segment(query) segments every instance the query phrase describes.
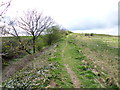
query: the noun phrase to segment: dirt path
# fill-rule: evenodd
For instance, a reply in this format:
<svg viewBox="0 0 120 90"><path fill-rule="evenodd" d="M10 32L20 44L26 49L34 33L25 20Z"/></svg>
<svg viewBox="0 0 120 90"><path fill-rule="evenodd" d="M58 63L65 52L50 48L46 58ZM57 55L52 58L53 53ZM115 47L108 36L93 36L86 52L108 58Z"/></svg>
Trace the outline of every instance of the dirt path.
<svg viewBox="0 0 120 90"><path fill-rule="evenodd" d="M74 88L80 88L80 84L78 79L74 71L72 71L68 64L64 64L65 68L66 66L67 71L69 74L74 86Z"/></svg>
<svg viewBox="0 0 120 90"><path fill-rule="evenodd" d="M65 53L65 49L67 49L67 40L65 43L64 49L63 47L62 53L63 61L65 61L64 64L65 67L70 76L72 82L74 86L74 88L80 88L80 83L75 73L70 66L69 63L66 63L67 58L66 60L67 56L65 56L64 51Z"/></svg>

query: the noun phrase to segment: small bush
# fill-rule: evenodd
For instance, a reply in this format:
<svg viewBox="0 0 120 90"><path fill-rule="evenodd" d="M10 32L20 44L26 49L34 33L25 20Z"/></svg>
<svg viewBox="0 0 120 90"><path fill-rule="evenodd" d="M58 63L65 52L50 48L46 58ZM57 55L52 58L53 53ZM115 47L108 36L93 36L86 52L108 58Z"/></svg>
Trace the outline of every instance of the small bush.
<svg viewBox="0 0 120 90"><path fill-rule="evenodd" d="M59 30L61 29L57 26L52 26L52 27L46 30L46 40L49 46L50 45L54 43L59 40L60 40L61 36L62 38L62 32L63 34L62 30Z"/></svg>

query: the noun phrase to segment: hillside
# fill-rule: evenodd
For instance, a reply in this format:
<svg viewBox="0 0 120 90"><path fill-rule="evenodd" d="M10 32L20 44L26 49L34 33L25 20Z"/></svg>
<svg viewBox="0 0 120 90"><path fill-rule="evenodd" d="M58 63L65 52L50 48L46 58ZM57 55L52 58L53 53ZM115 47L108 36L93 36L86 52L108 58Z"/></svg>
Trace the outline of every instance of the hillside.
<svg viewBox="0 0 120 90"><path fill-rule="evenodd" d="M26 65L16 72L12 73L13 74L10 78L6 78L6 79L3 83L3 87L10 88L61 88L116 88L120 88L118 75L118 60L119 62L118 55L118 37L99 35L90 36L86 36L83 34L78 34L72 33L63 38L58 42L52 45L43 51L42 54L37 53L37 56L32 58ZM4 72L3 75L4 77Z"/></svg>

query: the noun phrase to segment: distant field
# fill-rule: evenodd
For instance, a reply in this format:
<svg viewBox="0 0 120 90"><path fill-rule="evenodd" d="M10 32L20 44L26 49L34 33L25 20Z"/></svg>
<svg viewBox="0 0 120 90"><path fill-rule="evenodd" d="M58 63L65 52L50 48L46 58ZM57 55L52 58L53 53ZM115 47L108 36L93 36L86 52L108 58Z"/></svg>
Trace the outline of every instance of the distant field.
<svg viewBox="0 0 120 90"><path fill-rule="evenodd" d="M120 87L119 83L118 70L118 64L119 60L118 55L118 48L119 50L118 43L118 37L114 36L104 35L95 34L92 36L85 36L84 34L72 33L63 38L56 43L45 49L42 53L41 55L40 52L35 53L38 54L37 57L31 58L32 59L29 63L25 63L27 64L23 69L19 70L15 73L9 78L5 78L7 79L3 82L3 87L15 88L17 89L21 87L24 88L116 88ZM16 66L18 65L16 64L12 64ZM11 69L14 67L10 67ZM31 59L28 57L27 57L27 58Z"/></svg>
<svg viewBox="0 0 120 90"><path fill-rule="evenodd" d="M118 53L119 55L118 51L119 47L118 46L118 37L114 36L104 35L99 35L99 34L92 36L86 36L86 37L83 35L74 34L72 37L75 37L77 45L79 46L84 54L87 58L87 62L91 63L94 67L93 71L97 73L100 73L101 76L105 76L104 75L107 77L104 77L98 81L105 83L103 82L106 82L104 81L110 79L112 80L108 82L113 82L117 84L118 85L119 78L118 73L119 72L118 69L118 60L119 62Z"/></svg>

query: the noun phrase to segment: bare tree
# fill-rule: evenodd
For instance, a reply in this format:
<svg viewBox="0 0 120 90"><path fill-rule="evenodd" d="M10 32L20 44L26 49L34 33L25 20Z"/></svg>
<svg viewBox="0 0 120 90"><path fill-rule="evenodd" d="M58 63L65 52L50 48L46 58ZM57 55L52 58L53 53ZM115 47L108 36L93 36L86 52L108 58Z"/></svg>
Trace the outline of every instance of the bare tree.
<svg viewBox="0 0 120 90"><path fill-rule="evenodd" d="M25 17L21 17L19 21L18 20L19 27L26 31L27 34L31 36L32 36L32 41L33 49L33 53L35 53L35 43L37 42L35 42L37 38L41 35L41 33L52 25L54 24L54 22L52 18L48 16L44 16L43 13L39 13L35 10L31 10L33 11L27 11L29 12L25 13Z"/></svg>
<svg viewBox="0 0 120 90"><path fill-rule="evenodd" d="M35 46L37 38L43 33L41 32L44 32L47 28L51 27L54 23L53 19L52 18L48 16L44 16L43 13L39 13L35 10L31 10L33 11L26 11L28 12L23 14L25 14L24 17L20 17L15 24L17 24L17 26L21 28L24 34L31 36L32 36L32 44L33 52L34 54L36 50L35 49L36 47ZM20 44L22 42L19 36L18 30L16 28L14 24L14 23L11 22L11 24L9 24L10 28L4 29L4 31L5 33L3 34L9 34L15 37L19 40ZM26 50L25 46L23 46L24 48L24 50Z"/></svg>
<svg viewBox="0 0 120 90"><path fill-rule="evenodd" d="M3 25L3 23L5 23L5 22L2 22L2 19L4 18L4 16L9 7L11 5L11 2L12 0L9 0L8 2L2 2L0 3L0 34L2 34L3 30L5 26ZM2 24L2 25L1 25Z"/></svg>
<svg viewBox="0 0 120 90"><path fill-rule="evenodd" d="M17 25L15 21L8 20L8 22L6 22L2 30L2 34L5 35L11 35L17 39L19 43L22 50L24 50L29 54L31 54L29 50L28 51L20 36L20 31L19 33L20 29L19 31Z"/></svg>
<svg viewBox="0 0 120 90"><path fill-rule="evenodd" d="M1 7L0 12L0 19L1 19L8 9L11 3L11 0L7 2L4 2L0 3L0 9Z"/></svg>

